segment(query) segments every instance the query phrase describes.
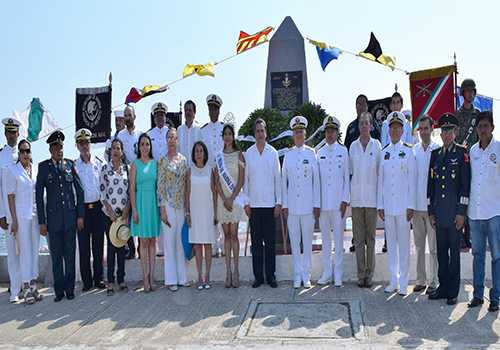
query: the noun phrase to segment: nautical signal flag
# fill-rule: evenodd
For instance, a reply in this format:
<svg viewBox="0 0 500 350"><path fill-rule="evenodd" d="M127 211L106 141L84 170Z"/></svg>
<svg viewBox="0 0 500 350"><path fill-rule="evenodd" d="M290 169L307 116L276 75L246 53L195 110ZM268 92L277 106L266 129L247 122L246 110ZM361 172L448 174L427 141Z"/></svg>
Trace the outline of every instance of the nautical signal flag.
<svg viewBox="0 0 500 350"><path fill-rule="evenodd" d="M433 124L437 126L438 119L445 113L455 113L455 101L453 75L456 68L452 65L443 67L415 72L410 73L409 77L410 83L410 93L412 106L413 124L413 130L416 130L421 117L425 114L429 115L433 120Z"/></svg>
<svg viewBox="0 0 500 350"><path fill-rule="evenodd" d="M324 71L329 63L334 59L338 59L339 55L344 51L337 47L328 45L323 42L318 42L313 40L309 40L310 43L316 46L316 48L322 69Z"/></svg>
<svg viewBox="0 0 500 350"><path fill-rule="evenodd" d="M360 52L360 55L366 58L377 62L389 67L394 71L396 63L396 59L395 56L385 53L383 53L380 45L378 41L372 31L371 33L370 41L367 47L364 51Z"/></svg>
<svg viewBox="0 0 500 350"><path fill-rule="evenodd" d="M250 35L242 31L240 33L239 39L237 45L237 54L239 54L250 48L251 48L266 41L268 35L275 27L270 26L265 29L257 33Z"/></svg>
<svg viewBox="0 0 500 350"><path fill-rule="evenodd" d="M22 137L31 142L38 140L53 133L55 131L62 130L51 114L43 105L39 97L34 97L28 107L28 108L22 111L13 110L13 114L21 123L20 129L19 131Z"/></svg>
<svg viewBox="0 0 500 350"><path fill-rule="evenodd" d="M202 65L196 65L190 64L186 65L186 66L183 73L183 77L185 77L196 73L200 76L205 76L209 75L210 76L215 77L214 70L214 62L210 62Z"/></svg>
<svg viewBox="0 0 500 350"><path fill-rule="evenodd" d="M143 97L146 97L154 94L163 92L167 90L169 86L147 85L142 90L134 87L132 88L126 98L125 102L126 104L131 103L136 103L140 101Z"/></svg>

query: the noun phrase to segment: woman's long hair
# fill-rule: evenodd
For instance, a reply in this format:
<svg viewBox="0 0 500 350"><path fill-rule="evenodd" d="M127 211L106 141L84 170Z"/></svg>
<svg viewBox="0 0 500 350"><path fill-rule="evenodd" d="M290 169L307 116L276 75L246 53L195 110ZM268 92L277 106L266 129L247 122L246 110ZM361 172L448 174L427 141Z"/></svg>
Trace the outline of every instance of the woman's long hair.
<svg viewBox="0 0 500 350"><path fill-rule="evenodd" d="M122 151L122 153L121 160L122 164L127 164L127 159L124 151L124 147L123 142L120 138L116 137L112 142L111 147L111 151L113 147L114 142L119 144ZM111 155L110 153L110 158L112 162L112 159Z"/></svg>
<svg viewBox="0 0 500 350"><path fill-rule="evenodd" d="M234 127L230 124L226 124L223 128L222 133L222 137L224 137L225 130L228 129L230 130L233 136L232 146L235 151L239 151L240 150L236 142L235 133ZM224 147L225 149L225 144Z"/></svg>
<svg viewBox="0 0 500 350"><path fill-rule="evenodd" d="M150 150L148 155L150 159L153 159L153 155L152 151L153 147L152 142L150 136L146 133L142 133L139 137L138 141L137 142L137 158L138 160L141 156L140 146L141 140L142 138L146 138L149 140L150 144Z"/></svg>

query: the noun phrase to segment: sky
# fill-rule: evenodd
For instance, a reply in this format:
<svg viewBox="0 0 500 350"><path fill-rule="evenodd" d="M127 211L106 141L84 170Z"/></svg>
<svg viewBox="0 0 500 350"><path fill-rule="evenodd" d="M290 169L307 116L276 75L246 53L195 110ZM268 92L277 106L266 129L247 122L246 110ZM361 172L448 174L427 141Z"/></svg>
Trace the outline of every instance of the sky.
<svg viewBox="0 0 500 350"><path fill-rule="evenodd" d="M46 1L0 0L0 118L11 116L13 108L20 111L27 108L33 97L38 97L60 125L66 133L65 156L71 158L79 156L72 138L75 131L75 92L77 87L95 87L107 85L110 72L113 76L113 107L122 104L131 87L141 88L146 85L165 85L181 78L185 65L220 61L235 54L240 30L252 34L272 25L277 29L286 16L291 16L302 35L356 53L365 50L373 30L384 51L396 56L396 66L409 72L453 64L456 52L459 83L467 77L475 80L479 94L500 98L498 58L500 53L497 25L500 1L399 1L397 5L372 1L189 1ZM149 130L149 112L152 104L159 101L167 104L170 111L178 111L180 103L190 99L197 104L196 120L202 125L209 120L205 100L208 94L215 93L222 97L221 120L227 112L232 112L239 127L253 110L264 107L268 47L267 43L215 66L215 78L193 76L171 85L167 92L145 98L135 105L138 129ZM321 104L328 114L336 116L341 122L342 132L355 117L355 97L362 93L373 99L391 96L396 84L404 100L404 109L410 109L409 80L405 73L345 53L322 71L314 46L304 40L310 101ZM49 157L48 146L41 140L34 143L34 160L38 162ZM499 101L494 101L493 112L500 108ZM500 128L494 131L496 138L500 138ZM5 144L5 137L0 135L0 144ZM99 157L103 150L93 150Z"/></svg>

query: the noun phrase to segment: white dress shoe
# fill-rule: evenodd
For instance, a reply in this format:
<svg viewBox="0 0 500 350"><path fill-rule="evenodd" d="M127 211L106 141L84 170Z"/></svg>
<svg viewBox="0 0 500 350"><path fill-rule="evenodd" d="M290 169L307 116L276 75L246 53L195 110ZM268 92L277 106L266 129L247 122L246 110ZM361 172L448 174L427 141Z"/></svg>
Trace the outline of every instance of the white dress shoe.
<svg viewBox="0 0 500 350"><path fill-rule="evenodd" d="M326 277L322 277L318 280L318 284L321 285L325 285L332 282L332 278L330 277L331 278Z"/></svg>
<svg viewBox="0 0 500 350"><path fill-rule="evenodd" d="M294 289L299 289L301 286L301 279L299 278L300 279L296 279L295 278L294 283L293 285Z"/></svg>
<svg viewBox="0 0 500 350"><path fill-rule="evenodd" d="M11 294L10 299L10 303L14 303L19 301L19 297L17 295L13 294Z"/></svg>
<svg viewBox="0 0 500 350"><path fill-rule="evenodd" d="M186 282L180 285L183 287L190 287L190 283L188 282Z"/></svg>
<svg viewBox="0 0 500 350"><path fill-rule="evenodd" d="M342 279L335 279L335 285L336 287L340 287L344 284L343 283Z"/></svg>
<svg viewBox="0 0 500 350"><path fill-rule="evenodd" d="M170 290L174 292L178 290L178 286L176 285L172 285L168 288L170 288Z"/></svg>
<svg viewBox="0 0 500 350"><path fill-rule="evenodd" d="M388 285L385 289L386 294L387 293L391 293L395 292L398 288L398 285L393 285L392 284Z"/></svg>
<svg viewBox="0 0 500 350"><path fill-rule="evenodd" d="M311 284L310 280L308 280L304 282L304 287L307 288L311 288Z"/></svg>
<svg viewBox="0 0 500 350"><path fill-rule="evenodd" d="M407 293L407 287L401 287L399 291L399 295L406 295Z"/></svg>

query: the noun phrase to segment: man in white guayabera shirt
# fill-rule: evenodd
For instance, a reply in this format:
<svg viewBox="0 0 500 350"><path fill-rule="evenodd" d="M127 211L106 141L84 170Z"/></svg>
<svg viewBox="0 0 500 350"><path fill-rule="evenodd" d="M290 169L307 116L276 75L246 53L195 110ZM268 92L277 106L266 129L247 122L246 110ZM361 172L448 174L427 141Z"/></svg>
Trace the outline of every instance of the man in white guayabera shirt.
<svg viewBox="0 0 500 350"><path fill-rule="evenodd" d="M194 143L202 139L201 129L200 125L196 122L195 118L196 114L196 106L194 102L189 99L184 105L184 109L185 123L181 125L178 129L179 151L186 159L188 163L188 167L194 165L192 158L192 150Z"/></svg>

